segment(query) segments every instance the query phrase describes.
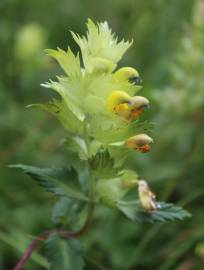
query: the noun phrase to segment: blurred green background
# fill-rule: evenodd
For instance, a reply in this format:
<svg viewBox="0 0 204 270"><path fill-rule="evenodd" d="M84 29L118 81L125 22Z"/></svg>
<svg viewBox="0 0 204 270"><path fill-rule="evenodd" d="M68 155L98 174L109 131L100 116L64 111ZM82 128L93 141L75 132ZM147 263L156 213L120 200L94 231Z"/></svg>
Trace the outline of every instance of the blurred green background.
<svg viewBox="0 0 204 270"><path fill-rule="evenodd" d="M204 146L204 88L203 84L204 72L204 1L188 0L110 0L97 1L91 0L0 0L0 165L0 270L10 270L34 235L51 226L50 219L51 207L54 203L54 198L44 193L28 177L7 168L8 164L22 163L43 166L67 165L69 161L60 144L65 132L52 116L37 110L24 108L28 104L47 101L52 93L39 85L61 72L57 65L44 54L43 49L60 47L66 49L68 44L77 50L69 33L70 29L81 34L85 32L85 23L88 17L96 21L107 21L120 38L134 39L134 43L121 64L136 67L143 78L144 87L140 94L148 97L151 101L151 109L142 116L156 123L152 135L155 141L152 153L145 155L135 154L130 164L142 178L147 179L158 197L183 206L191 212L194 217L180 222L152 225L133 224L119 213L101 207L96 211L93 225L87 236L82 240L87 251L87 269L94 270L101 269L94 261L98 261L107 270L200 270L204 269ZM34 255L24 269L30 270L48 269L46 260L39 253Z"/></svg>

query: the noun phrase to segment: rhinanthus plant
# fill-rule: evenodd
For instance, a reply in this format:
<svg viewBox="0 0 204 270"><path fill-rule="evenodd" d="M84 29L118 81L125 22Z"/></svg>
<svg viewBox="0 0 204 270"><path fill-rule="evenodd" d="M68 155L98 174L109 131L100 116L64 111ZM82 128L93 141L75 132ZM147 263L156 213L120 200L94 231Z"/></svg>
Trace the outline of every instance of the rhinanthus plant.
<svg viewBox="0 0 204 270"><path fill-rule="evenodd" d="M45 241L48 260L51 265L51 269L70 269L79 270L83 269L85 264L84 257L85 252L82 248L80 242L75 239L85 233L90 227L94 212L98 204L103 204L107 207L118 210L138 226L145 221L151 223L178 220L191 216L188 212L170 203L158 202L155 195L151 190L146 180L140 179L135 171L128 169L125 162L129 155L134 152L136 156L151 151L153 140L148 134L153 124L140 120L140 115L149 105L148 99L136 94L141 88L141 79L137 70L131 67L124 67L117 69L118 63L124 54L132 44L132 41L119 41L109 28L107 22L95 24L89 19L87 25L88 30L86 36L80 36L71 32L73 38L80 48L80 52L75 55L69 47L67 51L47 49L47 54L55 59L64 71L64 75L57 77L56 81L50 81L41 85L58 93L59 97L53 99L46 104L34 104L29 106L41 108L51 113L58 119L65 129L67 135L63 142L64 146L69 152L72 158L71 165L65 168L40 168L23 165L12 165L11 167L19 168L34 179L42 188L56 196L57 200L52 213L53 229L43 232L34 239L13 270L22 269L35 247L41 242Z"/></svg>

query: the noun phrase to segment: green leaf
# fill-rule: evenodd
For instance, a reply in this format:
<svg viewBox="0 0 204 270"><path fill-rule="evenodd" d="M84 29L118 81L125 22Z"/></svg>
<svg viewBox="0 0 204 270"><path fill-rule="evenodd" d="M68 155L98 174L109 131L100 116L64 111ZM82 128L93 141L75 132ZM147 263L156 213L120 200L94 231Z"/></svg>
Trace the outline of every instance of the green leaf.
<svg viewBox="0 0 204 270"><path fill-rule="evenodd" d="M46 250L47 258L50 264L50 269L53 270L83 270L85 265L83 258L83 250L81 246L79 241L71 239L69 240L65 240L61 238L58 235L54 234L47 239L46 244Z"/></svg>
<svg viewBox="0 0 204 270"><path fill-rule="evenodd" d="M75 231L77 227L81 221L82 220L80 220L84 212L82 211L85 209L83 201L80 201L72 199L65 197L60 197L59 199L54 206L52 212L52 222L56 225L63 225L61 226L69 225L69 228L75 227L74 228Z"/></svg>
<svg viewBox="0 0 204 270"><path fill-rule="evenodd" d="M109 178L114 177L117 173L116 167L115 169L114 167L114 160L110 155L110 154L107 150L101 149L89 160L89 163L96 177L105 178Z"/></svg>
<svg viewBox="0 0 204 270"><path fill-rule="evenodd" d="M56 225L64 225L68 224L69 220L69 216L73 205L74 203L74 201L70 199L65 197L61 197L54 206L53 208L52 215L52 222Z"/></svg>
<svg viewBox="0 0 204 270"><path fill-rule="evenodd" d="M78 119L75 115L69 108L63 100L62 101L55 99L53 99L53 100L45 104L32 104L27 106L28 108L31 107L37 107L46 111L53 114L57 119L61 122L65 129L72 133L75 133L82 134L82 132L83 122Z"/></svg>
<svg viewBox="0 0 204 270"><path fill-rule="evenodd" d="M80 185L77 178L77 174L75 170L72 168L73 169L63 168L41 168L30 166L19 164L15 165L11 165L8 167L13 168L17 168L21 169L24 173L28 175L33 179L42 187L48 192L55 194L57 196L65 196L76 199L81 200L88 200L88 198L82 193Z"/></svg>
<svg viewBox="0 0 204 270"><path fill-rule="evenodd" d="M87 148L85 141L80 137L79 136L75 136L69 135L66 139L64 146L68 149L74 152L78 153L79 156L81 160L86 160L88 159L88 155Z"/></svg>
<svg viewBox="0 0 204 270"><path fill-rule="evenodd" d="M82 88L81 86L81 82L79 79L71 80L67 77L56 77L58 78L58 82L50 80L50 81L44 84L40 85L46 88L49 88L57 92L61 97L64 103L68 107L70 111L72 111L74 115L79 119L77 120L83 121L85 117L84 113L82 110L81 105L82 107L81 100L81 92Z"/></svg>
<svg viewBox="0 0 204 270"><path fill-rule="evenodd" d="M191 217L191 214L187 211L180 207L176 206L174 206L174 204L162 202L157 202L157 210L154 211L150 213L146 212L141 206L139 201L138 200L136 201L119 201L117 205L119 210L123 212L127 217L133 221L140 222L140 223L147 222L151 223L160 222L164 222L178 220L183 220L184 218Z"/></svg>

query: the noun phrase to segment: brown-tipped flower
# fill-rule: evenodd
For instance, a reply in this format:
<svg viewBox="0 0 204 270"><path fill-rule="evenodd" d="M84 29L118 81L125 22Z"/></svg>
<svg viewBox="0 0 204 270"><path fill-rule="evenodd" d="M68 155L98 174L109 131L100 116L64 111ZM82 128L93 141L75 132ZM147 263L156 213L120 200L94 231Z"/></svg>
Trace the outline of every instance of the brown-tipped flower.
<svg viewBox="0 0 204 270"><path fill-rule="evenodd" d="M143 111L145 108L149 108L149 104L150 104L148 99L144 97L140 96L133 96L130 100L128 104L129 104L130 111L128 116L127 119L130 120L137 118Z"/></svg>
<svg viewBox="0 0 204 270"><path fill-rule="evenodd" d="M142 113L144 109L149 107L149 100L144 97L140 96L135 96L131 97L128 93L118 90L116 90L111 92L111 93L107 98L106 103L108 111L112 112L124 118L129 121L130 121L138 117Z"/></svg>
<svg viewBox="0 0 204 270"><path fill-rule="evenodd" d="M127 139L126 143L125 143L128 148L137 150L138 151L142 153L150 152L151 148L150 144L153 143L153 139L149 136L145 134L138 134L140 135L136 135Z"/></svg>
<svg viewBox="0 0 204 270"><path fill-rule="evenodd" d="M150 189L146 181L145 180L141 180L139 181L138 182L138 189L139 199L141 204L145 211L150 212L151 212L157 209L156 202L155 203L156 196Z"/></svg>

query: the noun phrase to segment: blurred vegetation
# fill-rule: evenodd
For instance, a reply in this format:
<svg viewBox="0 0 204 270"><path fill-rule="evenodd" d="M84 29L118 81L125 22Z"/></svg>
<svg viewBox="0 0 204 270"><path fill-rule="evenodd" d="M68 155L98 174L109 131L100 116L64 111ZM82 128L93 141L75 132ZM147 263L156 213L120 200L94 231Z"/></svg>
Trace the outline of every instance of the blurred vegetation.
<svg viewBox="0 0 204 270"><path fill-rule="evenodd" d="M10 270L34 235L51 226L49 222L50 206L54 203L53 198L43 193L29 178L7 168L7 164L19 163L34 164L38 166L53 166L72 162L61 147L61 140L65 133L54 118L37 110L24 108L28 104L50 99L50 92L39 87L40 83L60 72L55 63L46 57L43 51L46 48L67 47L68 41L72 43L69 29L82 33L87 16L96 21L107 20L115 32L127 39L134 38L134 43L121 66L127 64L137 68L143 77L144 87L142 94L151 99L152 108L144 115L156 123L152 136L156 139L152 153L143 156L135 155L129 164L136 169L140 176L149 180L160 198L185 206L193 215L191 219L172 224L143 226L132 224L118 213L101 207L96 210L94 223L88 235L82 240L89 251L87 255L87 269L100 269L95 263L96 259L105 269L118 270L149 269L166 270L170 269L183 270L202 270L204 266L204 219L202 215L204 195L203 179L204 175L203 158L204 154L204 93L203 84L204 62L204 2L200 0L157 0L153 1L125 0L102 1L62 0L27 1L19 0L1 0L0 5L0 116L0 159L1 167L0 174L1 210L0 231L0 270ZM39 249L40 253L34 255L25 268L35 270L48 269L47 263L41 255L44 251Z"/></svg>

